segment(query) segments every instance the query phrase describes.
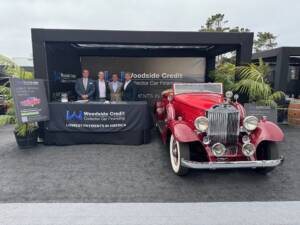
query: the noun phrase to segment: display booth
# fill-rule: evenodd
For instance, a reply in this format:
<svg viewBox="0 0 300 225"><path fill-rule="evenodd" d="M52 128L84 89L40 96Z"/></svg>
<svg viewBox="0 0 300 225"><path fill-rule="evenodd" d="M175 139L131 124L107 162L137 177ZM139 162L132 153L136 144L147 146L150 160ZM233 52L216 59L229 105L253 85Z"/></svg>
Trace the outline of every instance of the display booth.
<svg viewBox="0 0 300 225"><path fill-rule="evenodd" d="M125 31L69 30L32 29L32 37L35 77L45 79L49 106L50 120L44 124L44 139L46 144L108 143L121 144L141 144L150 142L150 131L153 125L151 111L151 107L162 91L171 87L173 82L205 82L209 81L208 73L215 68L216 56L234 51L237 64L245 64L251 60L253 33L216 33L194 32L171 32ZM125 71L132 73L133 79L138 88L138 102L101 103L97 102L81 103L75 102L77 97L74 88L75 80L80 78L82 69L89 69L91 78L96 79L98 71L104 71L106 80L110 81L112 73L118 73L121 82L124 82ZM60 102L62 94L68 96L69 102Z"/></svg>

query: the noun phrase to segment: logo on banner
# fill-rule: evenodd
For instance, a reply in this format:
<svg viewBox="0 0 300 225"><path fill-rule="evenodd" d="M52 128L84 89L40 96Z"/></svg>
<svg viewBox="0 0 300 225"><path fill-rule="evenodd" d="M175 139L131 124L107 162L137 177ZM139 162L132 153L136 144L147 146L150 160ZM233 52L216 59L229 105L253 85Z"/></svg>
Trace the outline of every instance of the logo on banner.
<svg viewBox="0 0 300 225"><path fill-rule="evenodd" d="M82 121L84 116L83 112L81 111L77 112L79 113L74 112L70 113L72 112L68 111L66 113L66 120L77 120Z"/></svg>

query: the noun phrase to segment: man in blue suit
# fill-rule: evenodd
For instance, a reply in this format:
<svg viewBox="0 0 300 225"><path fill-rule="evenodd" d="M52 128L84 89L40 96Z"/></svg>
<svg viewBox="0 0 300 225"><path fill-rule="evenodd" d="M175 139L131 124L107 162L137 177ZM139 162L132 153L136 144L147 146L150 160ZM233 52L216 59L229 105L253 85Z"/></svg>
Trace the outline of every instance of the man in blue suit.
<svg viewBox="0 0 300 225"><path fill-rule="evenodd" d="M95 86L93 80L89 78L89 70L85 69L82 72L82 78L78 79L77 80L75 84L75 90L77 94L79 100L89 100L93 99L93 97L95 90Z"/></svg>

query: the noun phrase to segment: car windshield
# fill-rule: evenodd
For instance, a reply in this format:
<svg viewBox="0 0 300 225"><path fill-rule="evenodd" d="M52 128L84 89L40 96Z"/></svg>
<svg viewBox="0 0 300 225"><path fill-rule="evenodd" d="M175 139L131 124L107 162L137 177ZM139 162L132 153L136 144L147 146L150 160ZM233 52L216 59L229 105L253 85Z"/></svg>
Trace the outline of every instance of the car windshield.
<svg viewBox="0 0 300 225"><path fill-rule="evenodd" d="M210 92L215 93L222 94L223 92L221 83L175 83L174 86L174 95L176 95L186 93L207 92Z"/></svg>

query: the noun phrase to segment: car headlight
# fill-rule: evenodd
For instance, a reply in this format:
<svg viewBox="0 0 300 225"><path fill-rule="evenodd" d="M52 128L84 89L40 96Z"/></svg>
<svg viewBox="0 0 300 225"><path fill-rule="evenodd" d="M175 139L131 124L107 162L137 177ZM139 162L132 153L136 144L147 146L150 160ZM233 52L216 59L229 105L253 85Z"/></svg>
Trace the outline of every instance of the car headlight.
<svg viewBox="0 0 300 225"><path fill-rule="evenodd" d="M226 148L223 144L219 143L215 143L212 147L212 151L213 153L216 157L220 157L224 155L226 150Z"/></svg>
<svg viewBox="0 0 300 225"><path fill-rule="evenodd" d="M225 94L226 98L230 98L228 99L232 98L233 94L233 92L231 91L227 91Z"/></svg>
<svg viewBox="0 0 300 225"><path fill-rule="evenodd" d="M253 155L255 151L255 147L254 145L250 143L247 143L243 145L242 150L243 154L248 157L252 156Z"/></svg>
<svg viewBox="0 0 300 225"><path fill-rule="evenodd" d="M242 135L242 142L245 144L250 143L250 137L248 135L244 135L243 137Z"/></svg>
<svg viewBox="0 0 300 225"><path fill-rule="evenodd" d="M206 117L202 116L199 116L201 117L196 118L194 122L194 125L197 130L201 132L205 132L208 128L208 119Z"/></svg>
<svg viewBox="0 0 300 225"><path fill-rule="evenodd" d="M247 116L243 121L243 125L248 131L252 131L256 129L258 125L258 118L254 116Z"/></svg>

